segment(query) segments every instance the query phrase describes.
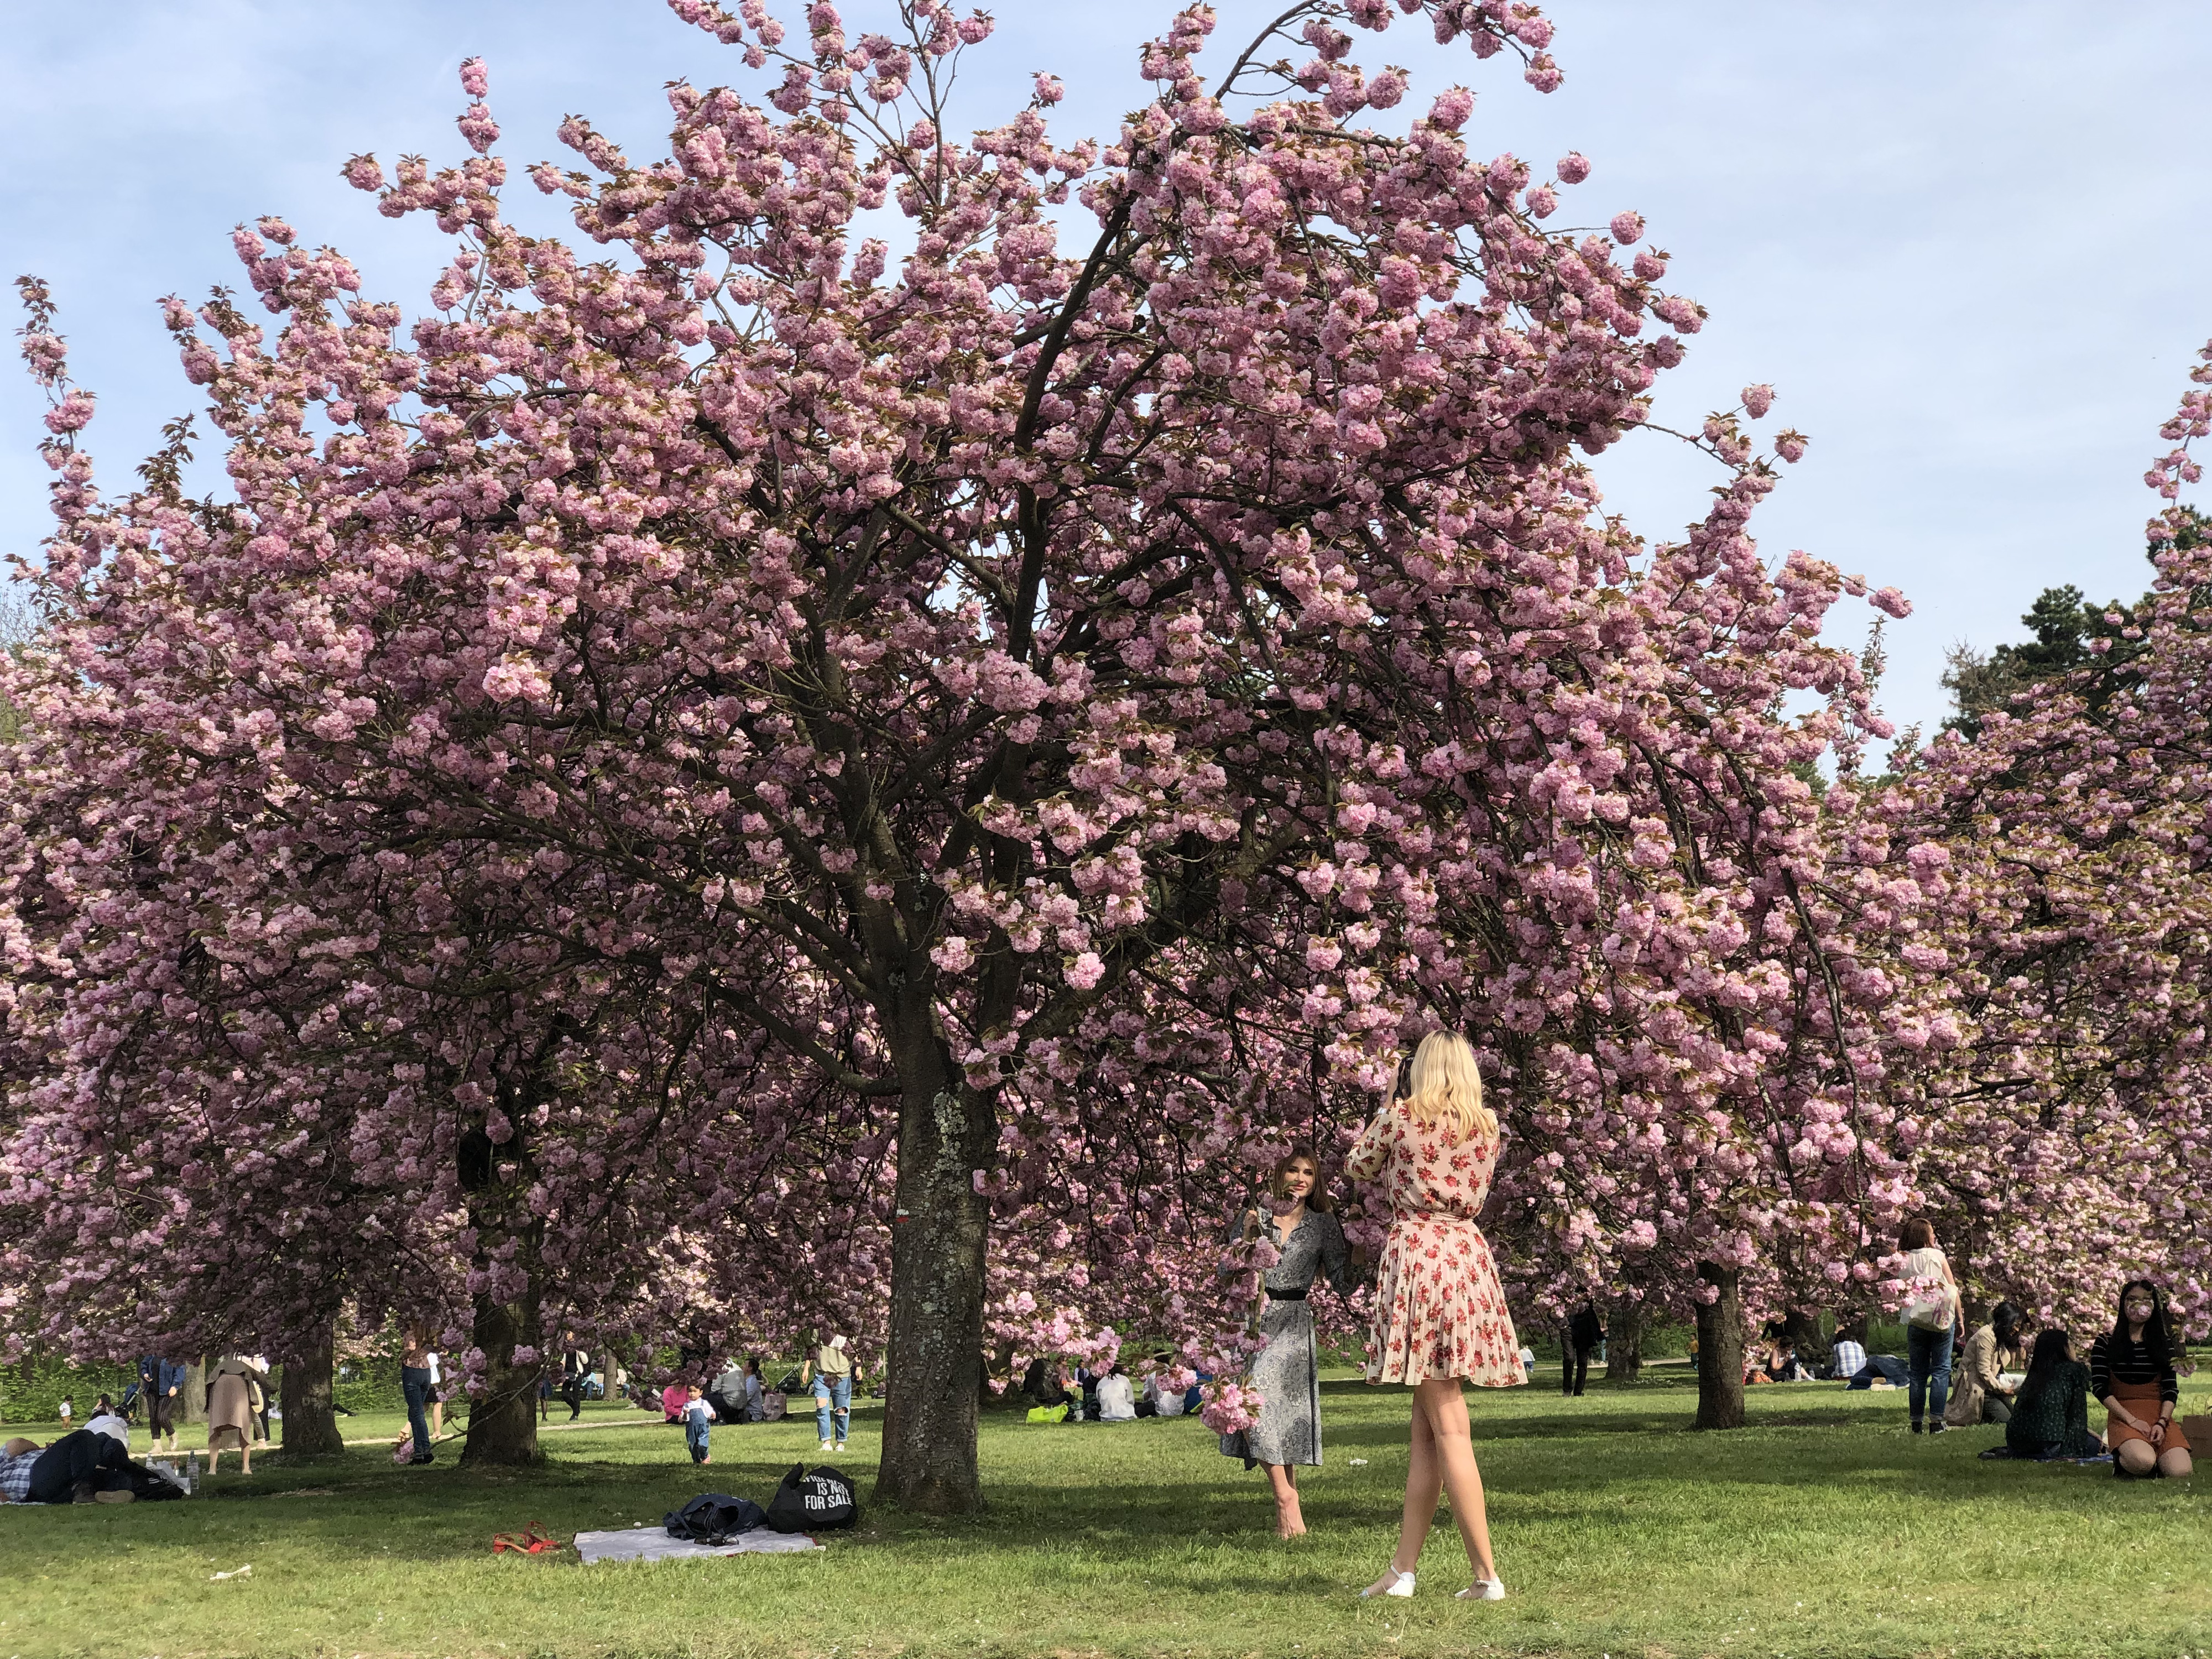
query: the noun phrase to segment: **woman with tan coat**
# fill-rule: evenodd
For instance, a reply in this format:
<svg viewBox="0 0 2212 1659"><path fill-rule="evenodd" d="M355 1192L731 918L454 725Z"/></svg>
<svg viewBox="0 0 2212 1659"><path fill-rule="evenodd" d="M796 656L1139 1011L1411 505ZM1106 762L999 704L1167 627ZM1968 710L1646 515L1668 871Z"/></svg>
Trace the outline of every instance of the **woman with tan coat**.
<svg viewBox="0 0 2212 1659"><path fill-rule="evenodd" d="M1991 1311L1990 1320L1970 1335L1956 1364L1943 1421L1953 1428L2008 1423L2016 1391L2003 1383L2004 1371L2024 1368L2021 1310L2009 1302L2000 1302Z"/></svg>
<svg viewBox="0 0 2212 1659"><path fill-rule="evenodd" d="M211 1478L217 1471L221 1452L234 1444L240 1456L240 1474L249 1475L255 1419L252 1402L254 1386L266 1387L268 1377L240 1355L234 1353L220 1357L210 1375L209 1401L209 1474Z"/></svg>

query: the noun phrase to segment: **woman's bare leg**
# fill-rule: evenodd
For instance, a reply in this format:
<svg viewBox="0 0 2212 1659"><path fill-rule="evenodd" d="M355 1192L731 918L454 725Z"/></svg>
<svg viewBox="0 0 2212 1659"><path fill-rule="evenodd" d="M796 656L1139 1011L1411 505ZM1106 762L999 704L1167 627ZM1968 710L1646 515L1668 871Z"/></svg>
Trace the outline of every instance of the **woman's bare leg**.
<svg viewBox="0 0 2212 1659"><path fill-rule="evenodd" d="M1263 1464L1271 1482L1278 1513L1278 1536L1284 1538L1304 1535L1306 1532L1293 1471L1287 1466Z"/></svg>
<svg viewBox="0 0 2212 1659"><path fill-rule="evenodd" d="M1414 1392L1409 1432L1409 1464L1400 1539L1391 1559L1391 1571L1370 1587L1370 1593L1380 1594L1398 1573L1414 1571L1432 1523L1442 1486L1432 1429L1417 1387Z"/></svg>
<svg viewBox="0 0 2212 1659"><path fill-rule="evenodd" d="M2191 1475L2193 1465L2191 1452L2177 1448L2160 1454L2157 1461L2157 1466L2161 1474L2170 1479L2185 1479Z"/></svg>
<svg viewBox="0 0 2212 1659"><path fill-rule="evenodd" d="M2148 1442L2140 1439L2124 1442L2120 1446L2117 1455L2119 1464L2129 1474L2141 1475L2149 1473L2157 1461L2153 1449Z"/></svg>
<svg viewBox="0 0 2212 1659"><path fill-rule="evenodd" d="M1456 1378L1436 1378L1420 1383L1416 1389L1417 1400L1428 1413L1444 1492L1453 1504L1454 1514L1475 1578L1487 1580L1498 1577L1487 1523L1486 1498L1477 1462L1473 1452L1468 1414L1461 1382Z"/></svg>

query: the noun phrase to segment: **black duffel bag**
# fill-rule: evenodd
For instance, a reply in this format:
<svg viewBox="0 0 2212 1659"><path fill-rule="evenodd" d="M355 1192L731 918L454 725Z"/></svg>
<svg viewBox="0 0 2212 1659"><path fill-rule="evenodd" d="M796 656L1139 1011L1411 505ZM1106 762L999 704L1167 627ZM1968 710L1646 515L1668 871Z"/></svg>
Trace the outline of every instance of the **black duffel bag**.
<svg viewBox="0 0 2212 1659"><path fill-rule="evenodd" d="M704 1544L720 1545L736 1535L761 1528L767 1517L761 1506L751 1500L721 1493L705 1493L690 1499L681 1509L664 1516L664 1527L670 1536Z"/></svg>
<svg viewBox="0 0 2212 1659"><path fill-rule="evenodd" d="M809 1472L803 1464L794 1464L770 1500L765 1522L772 1529L786 1534L805 1533L849 1527L855 1523L859 1512L851 1480L840 1472L820 1465Z"/></svg>

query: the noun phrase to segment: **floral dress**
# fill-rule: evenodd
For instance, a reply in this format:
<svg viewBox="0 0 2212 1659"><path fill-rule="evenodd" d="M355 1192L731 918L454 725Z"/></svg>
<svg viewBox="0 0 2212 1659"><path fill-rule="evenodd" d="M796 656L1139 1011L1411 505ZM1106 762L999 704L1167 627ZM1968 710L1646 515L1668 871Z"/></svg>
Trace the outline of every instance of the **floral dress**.
<svg viewBox="0 0 2212 1659"><path fill-rule="evenodd" d="M1519 1343L1489 1247L1475 1222L1487 1193L1500 1146L1495 1130L1481 1131L1464 1143L1452 1144L1443 1128L1416 1123L1400 1101L1382 1110L1362 1132L1345 1166L1348 1176L1378 1182L1393 1217L1376 1273L1368 1371L1370 1382L1417 1382L1434 1377L1459 1377L1485 1387L1516 1386L1527 1381L1518 1354Z"/></svg>

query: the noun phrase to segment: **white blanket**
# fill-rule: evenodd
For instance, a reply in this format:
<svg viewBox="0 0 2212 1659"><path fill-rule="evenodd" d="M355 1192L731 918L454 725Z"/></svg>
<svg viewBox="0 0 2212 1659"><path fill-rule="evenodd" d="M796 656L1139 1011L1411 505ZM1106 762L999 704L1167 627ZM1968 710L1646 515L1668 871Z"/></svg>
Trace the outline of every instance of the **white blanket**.
<svg viewBox="0 0 2212 1659"><path fill-rule="evenodd" d="M763 1527L738 1535L722 1545L708 1545L670 1536L663 1527L641 1525L629 1529L578 1533L574 1541L584 1565L602 1561L649 1561L728 1556L746 1553L775 1553L809 1552L823 1548L807 1534L778 1533Z"/></svg>

